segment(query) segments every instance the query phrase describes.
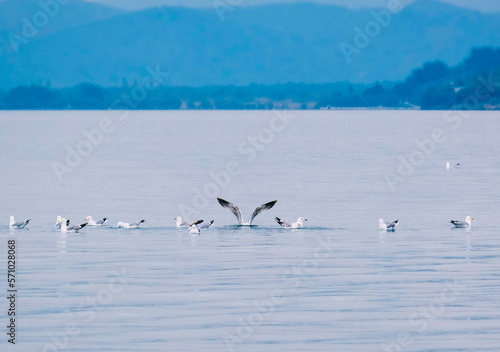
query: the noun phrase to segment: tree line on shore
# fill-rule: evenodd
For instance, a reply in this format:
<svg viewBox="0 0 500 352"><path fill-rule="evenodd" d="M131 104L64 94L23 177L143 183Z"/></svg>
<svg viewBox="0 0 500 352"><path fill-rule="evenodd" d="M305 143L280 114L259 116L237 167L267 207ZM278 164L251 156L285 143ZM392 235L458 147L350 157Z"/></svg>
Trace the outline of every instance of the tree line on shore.
<svg viewBox="0 0 500 352"><path fill-rule="evenodd" d="M130 84L124 79L120 87L104 87L88 82L81 83L75 86L66 88L52 88L49 81L43 83L17 87L7 91L0 91L0 110L55 110L70 109L81 110L126 109L139 110L162 109L168 110L183 109L236 109L304 109L361 108L409 108L429 110L487 110L500 109L500 48L482 47L473 49L468 57L459 65L451 67L441 61L427 62L421 67L413 70L405 80L400 82L379 82L369 85L345 82L322 84L291 83L271 85L225 86L190 87L158 86L148 90L134 82Z"/></svg>

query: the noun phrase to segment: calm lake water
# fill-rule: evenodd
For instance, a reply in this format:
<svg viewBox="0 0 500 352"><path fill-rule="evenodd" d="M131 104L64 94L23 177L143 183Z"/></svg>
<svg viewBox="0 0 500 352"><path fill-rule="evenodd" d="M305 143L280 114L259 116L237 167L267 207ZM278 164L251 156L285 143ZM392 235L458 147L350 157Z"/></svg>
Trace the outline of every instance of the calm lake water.
<svg viewBox="0 0 500 352"><path fill-rule="evenodd" d="M7 293L7 240L17 240L17 324L16 347L10 345L4 332L0 344L2 350L29 351L416 351L500 351L500 121L497 113L459 113L402 111L234 112L131 112L129 116L114 112L66 112L0 112L0 166L0 278L2 295ZM256 227L235 227L235 217L217 203L216 196L238 204L246 219L257 205L277 199L276 207L256 217ZM57 214L81 224L86 216L110 218L107 226L63 234L53 228ZM186 228L176 229L174 217L187 214L188 219L216 220L212 228L198 236L189 235ZM305 229L282 230L273 220L276 216L293 221L300 216L308 218ZM380 232L377 219L401 220L395 232ZM472 229L451 229L450 219L464 220L468 214L474 218ZM18 220L33 219L26 230L9 231L10 214ZM130 222L147 219L141 229L116 229L117 221ZM8 300L0 301L0 325L8 326ZM446 170L445 162L460 163L460 167Z"/></svg>

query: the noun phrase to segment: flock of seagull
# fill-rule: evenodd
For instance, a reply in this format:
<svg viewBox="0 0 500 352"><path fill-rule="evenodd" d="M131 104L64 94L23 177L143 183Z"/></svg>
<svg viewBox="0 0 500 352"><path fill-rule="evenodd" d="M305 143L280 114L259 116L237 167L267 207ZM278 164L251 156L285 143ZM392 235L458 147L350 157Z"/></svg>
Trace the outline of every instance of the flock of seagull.
<svg viewBox="0 0 500 352"><path fill-rule="evenodd" d="M96 221L90 216L85 218L83 223L75 225L70 226L70 220L57 215L57 219L54 227L59 229L63 232L76 232L81 229L87 226L102 226L106 223L107 219L106 217ZM14 216L10 216L10 229L23 229L30 223L31 219L21 222L16 222ZM138 228L140 224L144 223L146 220L141 220L131 223L118 222L116 228Z"/></svg>
<svg viewBox="0 0 500 352"><path fill-rule="evenodd" d="M253 222L257 215L266 210L272 209L278 200L268 202L256 208L252 213L247 222L244 222L240 209L235 205L221 198L216 198L221 206L230 210L235 215L239 226L253 226ZM108 221L106 217L95 221L90 215L85 218L83 223L71 226L69 220L58 215L55 227L60 228L61 232L75 232L87 226L102 226ZM188 228L189 234L200 234L202 231L207 230L213 225L214 221L206 222L203 220L190 221L184 222L180 216L175 218L177 228ZM296 222L289 222L278 217L275 217L276 222L282 227L288 229L298 229L304 227L304 221L309 221L305 218L299 217ZM394 231L399 224L399 220L395 220L391 222L386 222L382 219L379 219L379 230ZM468 215L464 221L453 220L449 221L457 228L470 228L472 225L471 221L475 219ZM24 229L29 223L31 219L26 220L22 222L16 222L13 215L10 218L10 229ZM118 222L116 228L137 228L146 221L144 219L130 223Z"/></svg>
<svg viewBox="0 0 500 352"><path fill-rule="evenodd" d="M252 213L247 222L244 222L240 209L235 205L221 198L216 198L221 206L230 210L235 216L239 226L253 226L253 222L256 216L266 210L272 209L278 200L268 202L256 208ZM213 225L214 221L206 222L203 220L184 222L181 217L174 218L177 227L187 227L190 234L199 234L203 230L208 230ZM274 219L282 228L293 228L295 229L303 227L303 222L308 220L302 217L299 217L296 222L290 223L277 217Z"/></svg>
<svg viewBox="0 0 500 352"><path fill-rule="evenodd" d="M248 222L244 222L241 212L237 206L221 198L216 198L221 206L230 210L237 218L238 225L243 226L252 226L255 217L265 210L269 210L276 204L277 200L266 203L256 208L248 219ZM106 222L108 218L103 218L96 221L91 216L87 216L82 223L70 226L70 220L58 216L56 222L55 227L60 229L63 232L76 232L87 226L103 226ZM202 230L207 230L213 225L214 221L206 222L202 220L184 222L180 216L174 219L178 228L187 227L190 234L199 234ZM275 220L281 227L286 228L297 229L303 227L303 222L308 220L300 216L296 222L289 222L280 218L276 217ZM29 223L31 219L21 222L16 222L13 215L10 218L10 229L24 229ZM116 228L137 228L146 221L144 219L131 223L117 222Z"/></svg>

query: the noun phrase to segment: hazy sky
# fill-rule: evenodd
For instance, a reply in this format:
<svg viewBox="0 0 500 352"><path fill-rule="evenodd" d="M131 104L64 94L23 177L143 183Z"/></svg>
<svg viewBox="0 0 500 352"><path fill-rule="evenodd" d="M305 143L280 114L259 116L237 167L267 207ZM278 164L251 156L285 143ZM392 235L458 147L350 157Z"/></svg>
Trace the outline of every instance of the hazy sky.
<svg viewBox="0 0 500 352"><path fill-rule="evenodd" d="M215 0L131 0L87 0L98 2L105 4L130 10L134 10L142 8L165 5L186 6L199 6L212 7ZM500 12L500 1L496 0L440 0L456 5L466 7L488 12ZM367 7L381 7L387 4L389 0L310 0L315 2L347 6L352 8ZM292 0L240 0L241 5L250 5L270 3L280 3L289 2ZM239 2L237 0L227 1L229 0L218 0L223 3ZM400 0L403 1L420 1L418 0ZM295 0L298 1L305 1L303 0Z"/></svg>

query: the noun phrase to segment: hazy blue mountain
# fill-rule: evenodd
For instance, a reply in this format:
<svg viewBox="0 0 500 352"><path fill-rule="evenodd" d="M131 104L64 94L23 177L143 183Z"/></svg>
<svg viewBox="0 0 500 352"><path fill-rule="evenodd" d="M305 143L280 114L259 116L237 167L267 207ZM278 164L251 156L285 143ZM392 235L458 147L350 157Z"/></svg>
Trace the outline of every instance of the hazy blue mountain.
<svg viewBox="0 0 500 352"><path fill-rule="evenodd" d="M32 38L25 38L31 40L53 33L63 31L92 22L109 18L124 12L124 11L112 7L85 1L74 0L62 5L54 0L2 0L0 3L0 55L5 55L13 51L9 35L15 34L23 37L23 27L28 26L26 20L33 26L28 33L34 33L36 30L36 35ZM40 3L47 5L40 5Z"/></svg>
<svg viewBox="0 0 500 352"><path fill-rule="evenodd" d="M171 6L206 7L213 7L214 1L206 0L143 0L139 1L135 0L96 0L97 2L108 5L129 10L136 10L150 7ZM365 8L382 7L387 5L388 0L308 0L311 2L333 5L343 6L353 8ZM500 2L489 0L441 0L449 3L468 8L476 9L487 12L500 12ZM302 0L246 0L238 2L242 6L252 6L273 3L298 2ZM231 0L226 2L230 4ZM237 3L235 0L231 3ZM419 0L411 0L414 1L421 1Z"/></svg>
<svg viewBox="0 0 500 352"><path fill-rule="evenodd" d="M106 86L121 85L122 78L141 80L147 73L146 66L160 66L162 71L171 72L166 84L191 86L262 83L267 84L293 82L318 83L344 81L361 82L404 79L414 69L426 61L441 60L450 65L454 65L467 55L473 46L500 45L500 15L481 13L433 1L420 1L407 7L401 13L392 16L390 23L358 54L353 54L349 64L339 47L341 43L354 45L355 27L363 28L374 19L369 10L350 10L340 7L303 3L235 8L221 21L215 10L164 7L120 15L39 37L20 48L20 53L0 56L0 87L6 88L50 79L54 87L70 86L86 81Z"/></svg>

